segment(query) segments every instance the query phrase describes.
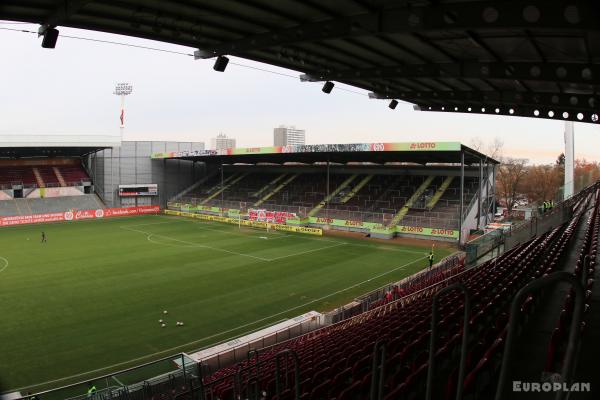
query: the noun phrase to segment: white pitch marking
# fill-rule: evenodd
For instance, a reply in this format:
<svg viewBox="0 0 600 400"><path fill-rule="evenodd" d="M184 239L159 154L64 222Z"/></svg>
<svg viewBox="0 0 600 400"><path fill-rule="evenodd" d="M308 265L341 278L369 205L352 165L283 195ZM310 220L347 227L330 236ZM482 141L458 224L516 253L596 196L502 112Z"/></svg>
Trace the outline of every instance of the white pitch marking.
<svg viewBox="0 0 600 400"><path fill-rule="evenodd" d="M144 226L155 225L166 224L170 224L175 223L180 221L166 221L164 222L159 222L142 224L130 225L123 225L119 226L122 228L126 228Z"/></svg>
<svg viewBox="0 0 600 400"><path fill-rule="evenodd" d="M170 352L197 343L204 341L208 339L246 327L272 318L306 306L325 299L332 296L357 287L374 279L376 279L402 269L427 257L422 257L413 261L397 267L373 277L348 287L310 301L301 305L293 307L283 311L261 319L209 336L184 344L157 352L133 359L101 368L54 380L41 383L34 385L30 385L27 387L34 387L46 385L98 372L145 359L161 354ZM9 391L18 391L27 388L22 386L21 388L12 389ZM265 326L271 326L276 323L270 323ZM194 352L199 351L203 349L191 351ZM253 331L260 329L260 326ZM238 336L242 336L244 332Z"/></svg>
<svg viewBox="0 0 600 400"><path fill-rule="evenodd" d="M0 272L4 271L9 265L9 261L5 258L0 256L0 260L4 261L4 265L1 269L0 267Z"/></svg>
<svg viewBox="0 0 600 400"><path fill-rule="evenodd" d="M123 229L144 234L148 236L149 235L156 237L163 238L168 239L166 240L171 240L189 245L196 247L205 248L227 253L242 256L251 258L263 261L270 261L270 259L260 257L242 253L240 253L224 249L200 244L186 241L170 237L169 236L156 234L149 232L123 227Z"/></svg>
<svg viewBox="0 0 600 400"><path fill-rule="evenodd" d="M418 251L408 250L400 248L398 249L379 245L361 244L356 243L342 242L353 246L358 246L372 248L378 250L392 251L408 253L415 254L423 254L423 252L422 251Z"/></svg>
<svg viewBox="0 0 600 400"><path fill-rule="evenodd" d="M345 244L346 243L338 243L340 244L336 244L329 246L322 247L315 249L313 249L296 253L294 253L270 259L269 261L273 261L282 259L295 256L301 255L318 251L327 249L341 246Z"/></svg>
<svg viewBox="0 0 600 400"><path fill-rule="evenodd" d="M155 234L151 234L147 236L147 240L150 242L154 244L160 245L173 247L188 248L197 247L197 245L193 245L175 244L171 244L152 240L153 235ZM204 238L207 236L199 236L199 238Z"/></svg>

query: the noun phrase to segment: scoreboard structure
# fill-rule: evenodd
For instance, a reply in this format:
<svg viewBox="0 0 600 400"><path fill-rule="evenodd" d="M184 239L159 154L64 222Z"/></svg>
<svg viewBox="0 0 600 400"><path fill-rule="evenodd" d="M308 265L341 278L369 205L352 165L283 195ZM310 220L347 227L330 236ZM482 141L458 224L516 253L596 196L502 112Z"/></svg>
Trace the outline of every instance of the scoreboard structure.
<svg viewBox="0 0 600 400"><path fill-rule="evenodd" d="M158 196L158 184L123 184L119 186L119 197L127 197L150 196Z"/></svg>

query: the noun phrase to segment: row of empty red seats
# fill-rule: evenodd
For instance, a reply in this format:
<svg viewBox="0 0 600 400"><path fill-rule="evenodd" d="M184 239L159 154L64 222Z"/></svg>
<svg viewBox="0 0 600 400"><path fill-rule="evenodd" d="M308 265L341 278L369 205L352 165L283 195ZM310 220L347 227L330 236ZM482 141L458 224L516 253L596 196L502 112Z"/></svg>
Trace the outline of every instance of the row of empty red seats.
<svg viewBox="0 0 600 400"><path fill-rule="evenodd" d="M55 187L60 186L59 180L54 171L52 166L35 166L46 188L47 187Z"/></svg>
<svg viewBox="0 0 600 400"><path fill-rule="evenodd" d="M371 369L374 344L382 340L387 343L387 353L384 391L387 400L407 398L413 396L422 397L427 370L428 352L431 319L431 297L439 288L456 281L464 283L469 289L473 306L470 321L471 330L477 340L470 343L467 368L475 370L484 356L495 360L506 329L508 307L512 297L521 287L541 273L546 273L553 265L543 266L543 256L558 237L558 229L502 256L498 261L490 262L450 278L442 283L349 320L306 335L264 351L260 356L260 374L258 383L269 399L274 398L275 374L274 354L284 349L293 349L300 358L300 382L302 399L367 399L371 383ZM444 388L451 386L455 377L456 353L461 341L462 333L460 322L463 308L462 294L449 293L441 297L440 325L441 332L435 357L439 367L436 377L437 387ZM206 378L208 398L231 399L240 394L234 385L234 376L239 369L242 382L252 378L255 370L253 360L221 370ZM288 385L281 399L292 398L293 385ZM564 251L560 244L557 249Z"/></svg>
<svg viewBox="0 0 600 400"><path fill-rule="evenodd" d="M75 165L73 166L62 166L58 167L58 168L68 186L78 183L82 181L89 181L90 179L88 175L81 165Z"/></svg>
<svg viewBox="0 0 600 400"><path fill-rule="evenodd" d="M25 185L37 185L36 177L35 176L32 167L0 167L0 185L5 185L9 186L14 183L21 183Z"/></svg>
<svg viewBox="0 0 600 400"><path fill-rule="evenodd" d="M45 187L55 187L60 186L60 181L54 170L55 167L62 176L67 186L79 185L83 181L89 181L90 179L84 168L80 165L57 166L47 165L35 165L37 166L0 167L0 186L9 188L14 184L22 184L29 188L39 187L34 170L37 169Z"/></svg>
<svg viewBox="0 0 600 400"><path fill-rule="evenodd" d="M576 211L570 222L477 267L473 268L412 294L346 321L328 327L261 351L258 357L215 372L204 379L206 399L232 399L238 396L246 397L253 384L257 385L265 398L275 400L275 354L287 348L297 353L300 360L300 390L302 399L368 399L372 383L371 371L375 344L382 341L386 343L387 355L384 364L384 399L389 400L413 398L423 398L428 368L432 296L441 288L454 282L462 282L470 293L472 309L469 319L469 337L465 379L462 383L465 393L465 399L488 398L493 395L506 338L510 304L516 293L529 282L556 271L573 244L574 233L586 208L587 200ZM462 316L464 309L464 299L458 291L441 295L439 333L435 349L434 398L453 399L457 385L459 350L462 339ZM280 371L283 392L280 399L291 399L295 390L293 376L294 368L291 363ZM586 235L585 253L595 255L598 242L598 227ZM521 312L526 316L532 312L535 298L529 295L521 306ZM588 227L598 225L595 219L588 222ZM594 213L598 213L598 201Z"/></svg>

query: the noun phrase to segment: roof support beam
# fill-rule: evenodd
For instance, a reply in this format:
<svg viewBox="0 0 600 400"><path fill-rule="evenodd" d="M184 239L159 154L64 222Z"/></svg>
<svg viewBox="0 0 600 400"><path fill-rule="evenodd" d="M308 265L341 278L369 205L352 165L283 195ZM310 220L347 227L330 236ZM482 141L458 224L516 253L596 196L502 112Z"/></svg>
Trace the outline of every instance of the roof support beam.
<svg viewBox="0 0 600 400"><path fill-rule="evenodd" d="M40 28L38 32L41 36L49 27L55 27L62 24L75 14L93 0L65 0L61 5L57 7L46 17L44 22Z"/></svg>
<svg viewBox="0 0 600 400"><path fill-rule="evenodd" d="M565 108L586 110L595 109L600 105L600 96L593 94L542 93L499 91L485 91L481 92L473 91L440 91L436 92L402 92L396 93L374 94L369 96L373 98L384 99L403 99L407 101L419 104L425 102L447 103L458 102L465 104L519 105L525 104L535 106L551 105L559 109Z"/></svg>
<svg viewBox="0 0 600 400"><path fill-rule="evenodd" d="M431 31L456 31L463 32L468 30L491 31L517 29L551 29L567 31L574 30L600 31L600 26L597 22L600 15L600 4L593 2L566 4L562 2L549 2L545 0L533 0L526 2L500 2L494 1L444 4L407 8L388 8L381 11L370 12L348 17L334 18L319 22L303 23L291 28L271 31L201 49L215 56L229 54L233 55L255 50L306 42L316 42L330 39L400 33L415 33Z"/></svg>
<svg viewBox="0 0 600 400"><path fill-rule="evenodd" d="M302 75L299 78L304 81L320 81L345 79L416 78L465 78L469 79L518 80L549 82L560 82L577 84L600 85L600 65L590 64L564 63L501 62L468 62L464 63L414 64L407 65L403 64L371 68L342 70L333 72L324 70Z"/></svg>
<svg viewBox="0 0 600 400"><path fill-rule="evenodd" d="M552 119L566 121L572 121L597 124L600 123L600 117L598 113L593 111L588 108L584 110L561 110L559 111L555 108L550 108L546 106L541 107L528 105L521 105L493 107L481 107L483 104L463 105L443 105L425 102L414 105L414 110L421 111L450 112L457 113L480 114L495 115L516 116L545 119Z"/></svg>

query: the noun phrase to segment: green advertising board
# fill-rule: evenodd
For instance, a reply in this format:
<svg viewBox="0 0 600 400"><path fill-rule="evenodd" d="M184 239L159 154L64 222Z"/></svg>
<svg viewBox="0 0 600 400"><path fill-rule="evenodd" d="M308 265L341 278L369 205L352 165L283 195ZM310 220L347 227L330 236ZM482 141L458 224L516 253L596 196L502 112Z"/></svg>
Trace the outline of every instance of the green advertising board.
<svg viewBox="0 0 600 400"><path fill-rule="evenodd" d="M396 232L402 234L407 234L428 236L441 237L456 239L458 239L459 235L459 230L447 229L432 228L409 226L396 226Z"/></svg>
<svg viewBox="0 0 600 400"><path fill-rule="evenodd" d="M351 220L335 219L331 218L315 217L308 217L308 223L312 224L327 225L341 227L351 228L371 229L379 226L382 224L371 222L367 222Z"/></svg>

